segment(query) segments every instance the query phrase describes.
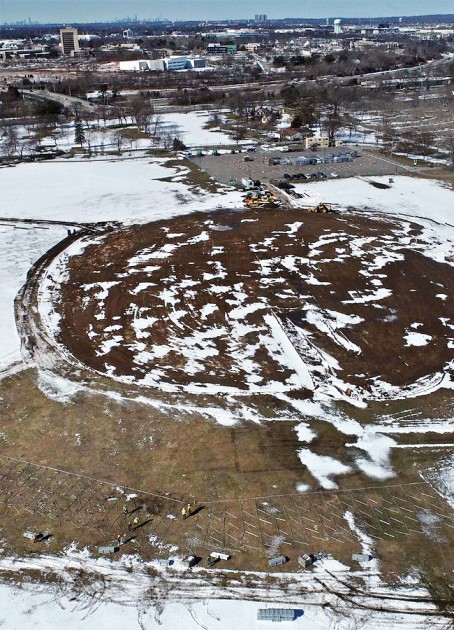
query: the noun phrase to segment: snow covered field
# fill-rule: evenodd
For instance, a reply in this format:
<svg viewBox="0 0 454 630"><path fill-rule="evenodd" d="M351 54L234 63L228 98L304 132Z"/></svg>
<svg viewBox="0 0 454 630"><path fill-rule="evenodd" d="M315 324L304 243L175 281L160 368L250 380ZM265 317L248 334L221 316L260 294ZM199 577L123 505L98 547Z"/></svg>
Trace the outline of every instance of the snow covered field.
<svg viewBox="0 0 454 630"><path fill-rule="evenodd" d="M158 133L168 133L179 138L188 146L206 146L232 144L232 139L224 132L219 129L204 129L205 125L210 121L211 114L207 112L189 112L185 113L178 113L164 114L160 117Z"/></svg>
<svg viewBox="0 0 454 630"><path fill-rule="evenodd" d="M307 193L307 203L331 202L343 207L351 206L371 210L378 210L385 213L432 220L441 224L447 224L450 228L454 228L454 192L448 184L435 180L401 176L392 177L393 183L389 183L390 177L351 178L347 180L332 180L308 185L302 184L296 184L296 190L301 193ZM390 189L379 189L369 183L373 181L388 185ZM453 238L454 230L448 229L444 230L446 240Z"/></svg>
<svg viewBox="0 0 454 630"><path fill-rule="evenodd" d="M125 556L118 562L92 559L85 553L70 547L61 557L37 556L33 559L0 558L0 568L14 572L29 569L51 571L62 580L52 585L33 585L26 582L19 587L0 582L0 626L6 630L35 627L39 630L59 630L63 627L72 630L122 630L126 628L133 630L176 630L180 628L187 630L258 630L272 624L257 620L257 609L288 608L297 610L297 618L291 622L281 622L278 628L305 630L350 630L355 627L364 630L424 630L428 627L443 630L445 619L423 614L437 611L434 606L423 601L428 593L409 575L399 587L390 588L380 581L378 566L374 563L368 568L360 566L354 573L358 580L374 588L376 600L360 595L357 603L371 604L372 610L357 608L352 604L324 591L324 583L348 593L341 581L349 578L349 569L335 560L326 557L313 571L282 575L269 590L261 584L264 574L249 574L253 586L247 589L234 581L228 589L208 583L198 569L187 579L182 563L176 558L174 571L162 570L156 562L150 564L157 572L156 578L147 574L147 567L132 556ZM351 513L346 513L345 519L360 541L364 554L372 548L370 538L359 529ZM83 568L87 572L88 582L74 598L77 571ZM243 599L252 588L252 602ZM198 587L197 597L191 597L191 591ZM322 581L319 585L314 577Z"/></svg>
<svg viewBox="0 0 454 630"><path fill-rule="evenodd" d="M54 588L31 586L26 584L19 588L0 583L0 622L5 630L13 630L35 628L43 630L107 630L175 630L182 628L189 630L261 630L273 624L257 620L258 609L275 608L296 608L300 615L296 620L278 623L281 630L350 630L356 618L353 612L335 615L320 606L310 605L291 606L287 604L233 600L212 599L187 603L167 603L160 614L151 606L127 606L113 602L94 602L87 608L86 602L82 605L71 596L56 596ZM425 630L429 627L434 630L444 630L444 619L435 619L420 615L373 613L362 613L358 611L356 616L362 630Z"/></svg>
<svg viewBox="0 0 454 630"><path fill-rule="evenodd" d="M176 175L176 169L163 166L157 159L142 158L129 160L83 161L71 161L22 164L14 168L0 169L0 217L46 219L83 222L118 220L127 223L154 221L199 210L206 210L223 207L237 207L241 202L241 193L230 190L217 195L209 194L200 189L195 193L190 192L185 184L177 181L159 181L160 178L168 178Z"/></svg>
<svg viewBox="0 0 454 630"><path fill-rule="evenodd" d="M12 365L20 361L19 340L16 330L14 312L14 299L25 279L28 271L35 261L66 235L66 229L60 227L38 228L10 225L4 225L0 224L0 282L1 286L0 305L0 328L2 340L0 355L0 375Z"/></svg>

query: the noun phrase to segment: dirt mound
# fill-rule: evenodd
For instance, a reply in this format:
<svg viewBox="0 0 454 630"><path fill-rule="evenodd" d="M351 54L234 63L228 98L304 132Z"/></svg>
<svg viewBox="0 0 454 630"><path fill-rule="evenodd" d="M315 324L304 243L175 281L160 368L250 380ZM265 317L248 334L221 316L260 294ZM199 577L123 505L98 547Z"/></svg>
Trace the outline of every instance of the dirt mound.
<svg viewBox="0 0 454 630"><path fill-rule="evenodd" d="M454 274L449 266L435 262L423 254L425 244L419 227L406 221L357 214L331 215L308 214L301 211L254 210L199 214L116 231L70 260L69 279L60 289L61 341L82 361L96 370L124 380L150 386L197 387L204 391L232 391L273 392L299 388L336 387L344 391L354 388L385 393L440 373L454 357L453 326L449 321L454 309Z"/></svg>

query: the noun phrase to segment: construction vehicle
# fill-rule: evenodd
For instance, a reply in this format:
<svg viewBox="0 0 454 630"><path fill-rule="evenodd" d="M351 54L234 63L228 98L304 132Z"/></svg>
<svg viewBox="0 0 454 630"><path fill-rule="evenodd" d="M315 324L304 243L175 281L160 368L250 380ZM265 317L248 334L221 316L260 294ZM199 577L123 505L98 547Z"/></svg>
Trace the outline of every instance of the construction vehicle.
<svg viewBox="0 0 454 630"><path fill-rule="evenodd" d="M244 198L244 202L247 207L261 207L273 205L274 206L278 206L281 202L277 198L271 191L262 189L254 190L249 190L246 194Z"/></svg>
<svg viewBox="0 0 454 630"><path fill-rule="evenodd" d="M320 203L316 205L309 208L309 211L315 213L329 213L333 212L333 210L331 204L325 203Z"/></svg>
<svg viewBox="0 0 454 630"><path fill-rule="evenodd" d="M264 203L274 203L276 202L276 198L271 192L266 190L266 191L263 192L259 200Z"/></svg>

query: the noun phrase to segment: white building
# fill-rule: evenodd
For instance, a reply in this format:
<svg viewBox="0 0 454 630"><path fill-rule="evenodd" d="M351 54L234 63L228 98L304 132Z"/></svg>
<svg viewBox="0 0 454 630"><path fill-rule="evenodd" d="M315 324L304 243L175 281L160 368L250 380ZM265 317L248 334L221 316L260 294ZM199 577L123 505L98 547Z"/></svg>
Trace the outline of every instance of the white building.
<svg viewBox="0 0 454 630"><path fill-rule="evenodd" d="M342 30L341 21L340 19L335 19L334 22L334 33L335 35L339 35L342 34Z"/></svg>
<svg viewBox="0 0 454 630"><path fill-rule="evenodd" d="M164 59L167 70L182 70L188 68L188 57L184 56L172 56Z"/></svg>
<svg viewBox="0 0 454 630"><path fill-rule="evenodd" d="M247 43L244 45L246 50L249 52L256 52L261 46L261 44L257 42L249 42L251 43Z"/></svg>
<svg viewBox="0 0 454 630"><path fill-rule="evenodd" d="M121 61L119 63L119 69L123 71L162 71L166 70L163 59L155 60L141 59L143 60Z"/></svg>
<svg viewBox="0 0 454 630"><path fill-rule="evenodd" d="M167 71L168 70L188 70L206 68L206 59L201 57L172 56L163 59Z"/></svg>
<svg viewBox="0 0 454 630"><path fill-rule="evenodd" d="M123 71L145 71L188 70L206 68L206 59L199 57L172 56L167 58L153 60L149 59L126 61L122 61L118 62L117 67Z"/></svg>

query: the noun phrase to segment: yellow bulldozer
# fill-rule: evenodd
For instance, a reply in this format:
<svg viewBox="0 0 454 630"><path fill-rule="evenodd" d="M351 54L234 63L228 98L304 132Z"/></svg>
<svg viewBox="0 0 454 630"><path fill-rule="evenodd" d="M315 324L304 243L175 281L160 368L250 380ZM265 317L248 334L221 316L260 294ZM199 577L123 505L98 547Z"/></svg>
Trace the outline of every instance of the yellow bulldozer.
<svg viewBox="0 0 454 630"><path fill-rule="evenodd" d="M266 190L261 192L259 191L254 191L248 192L244 200L245 205L248 207L266 206L270 204L278 205L278 201L275 196L271 193Z"/></svg>
<svg viewBox="0 0 454 630"><path fill-rule="evenodd" d="M309 211L315 213L329 213L333 212L333 210L331 204L325 203L320 203L316 205L309 208Z"/></svg>

